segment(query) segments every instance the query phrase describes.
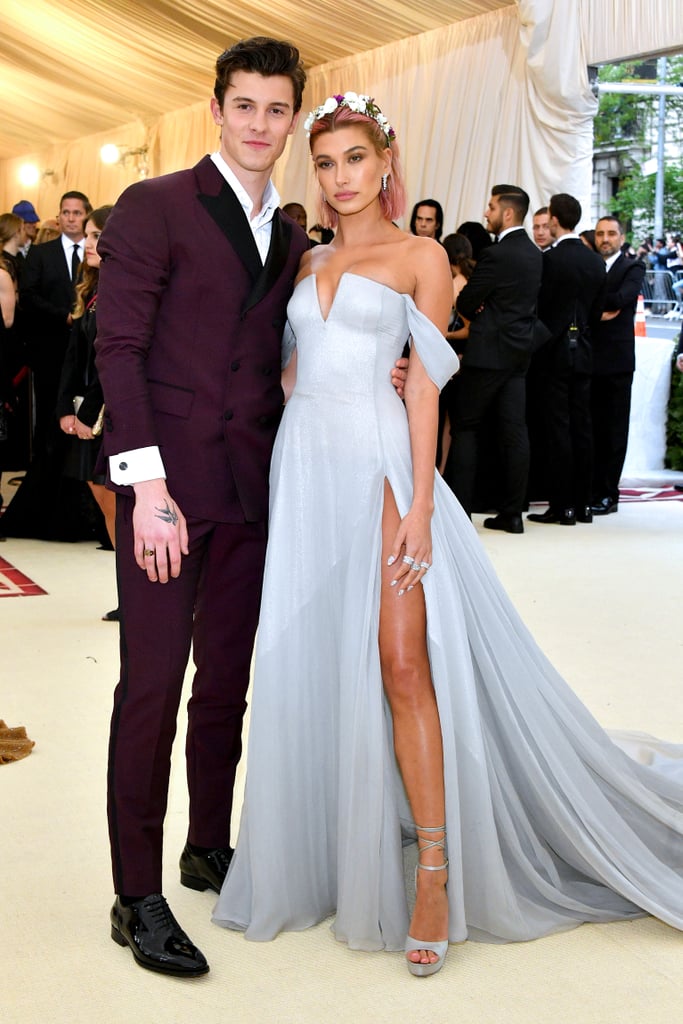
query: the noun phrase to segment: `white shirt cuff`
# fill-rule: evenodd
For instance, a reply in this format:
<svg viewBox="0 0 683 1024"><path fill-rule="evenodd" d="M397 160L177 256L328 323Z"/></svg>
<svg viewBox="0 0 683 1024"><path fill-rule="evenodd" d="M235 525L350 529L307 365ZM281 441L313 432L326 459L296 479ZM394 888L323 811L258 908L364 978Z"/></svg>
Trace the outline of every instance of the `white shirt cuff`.
<svg viewBox="0 0 683 1024"><path fill-rule="evenodd" d="M128 485L159 478L166 479L166 474L158 446L151 446L123 452L109 457L109 469L112 482L119 485Z"/></svg>

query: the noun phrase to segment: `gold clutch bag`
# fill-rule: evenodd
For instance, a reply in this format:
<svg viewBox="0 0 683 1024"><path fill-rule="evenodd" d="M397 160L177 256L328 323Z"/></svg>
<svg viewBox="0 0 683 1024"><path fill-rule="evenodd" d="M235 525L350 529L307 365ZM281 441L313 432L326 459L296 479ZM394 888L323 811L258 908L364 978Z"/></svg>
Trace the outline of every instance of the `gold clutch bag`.
<svg viewBox="0 0 683 1024"><path fill-rule="evenodd" d="M92 433L94 437L101 435L103 428L105 408L105 405L103 404L99 412L97 419L92 428Z"/></svg>

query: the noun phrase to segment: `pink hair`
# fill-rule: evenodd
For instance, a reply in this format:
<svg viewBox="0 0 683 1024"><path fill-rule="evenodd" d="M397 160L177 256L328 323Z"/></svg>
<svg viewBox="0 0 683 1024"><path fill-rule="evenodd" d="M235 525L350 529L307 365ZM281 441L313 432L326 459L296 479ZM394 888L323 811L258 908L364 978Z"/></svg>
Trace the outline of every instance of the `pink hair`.
<svg viewBox="0 0 683 1024"><path fill-rule="evenodd" d="M406 194L398 144L396 139L389 140L384 131L374 119L364 114L353 111L346 106L338 106L334 111L314 121L310 131L310 146L312 151L315 138L319 135L352 125L357 125L363 128L378 154L390 147L392 154L392 163L388 178L386 190L381 190L379 194L380 207L385 218L392 221L403 214L406 204ZM319 222L323 227L336 228L338 221L338 214L321 196L319 202Z"/></svg>

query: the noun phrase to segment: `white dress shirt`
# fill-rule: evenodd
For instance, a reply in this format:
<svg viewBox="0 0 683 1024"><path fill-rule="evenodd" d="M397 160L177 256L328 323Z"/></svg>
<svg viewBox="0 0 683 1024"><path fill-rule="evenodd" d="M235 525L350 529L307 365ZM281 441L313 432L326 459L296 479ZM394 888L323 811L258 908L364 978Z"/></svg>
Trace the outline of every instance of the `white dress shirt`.
<svg viewBox="0 0 683 1024"><path fill-rule="evenodd" d="M252 218L253 202L241 183L218 151L209 157L235 193L245 213L255 241L262 263L265 264L271 241L273 216L280 203L280 197L273 183L269 181L263 193L261 210ZM129 485L144 481L166 477L165 469L158 446L151 446L119 453L109 458L110 475L113 482L120 485Z"/></svg>
<svg viewBox="0 0 683 1024"><path fill-rule="evenodd" d="M75 243L64 234L60 236L67 264L70 278L71 277L72 265L72 258L74 245L78 245L79 262L83 262L84 256L84 237L77 243Z"/></svg>

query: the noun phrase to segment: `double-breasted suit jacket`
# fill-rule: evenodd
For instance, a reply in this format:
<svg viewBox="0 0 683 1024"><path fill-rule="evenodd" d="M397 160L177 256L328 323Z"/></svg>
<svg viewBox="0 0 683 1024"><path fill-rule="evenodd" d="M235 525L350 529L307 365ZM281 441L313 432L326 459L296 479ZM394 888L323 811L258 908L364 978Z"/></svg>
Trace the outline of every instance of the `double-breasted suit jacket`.
<svg viewBox="0 0 683 1024"><path fill-rule="evenodd" d="M185 515L226 522L266 520L268 503L268 466L282 406L280 370L285 311L300 258L307 247L306 235L278 210L274 217L270 251L263 267L249 225L237 198L208 156L192 169L131 186L117 203L99 243L102 256L98 310L97 364L107 407L103 448L107 455L158 444L166 471L169 491Z"/></svg>

